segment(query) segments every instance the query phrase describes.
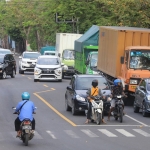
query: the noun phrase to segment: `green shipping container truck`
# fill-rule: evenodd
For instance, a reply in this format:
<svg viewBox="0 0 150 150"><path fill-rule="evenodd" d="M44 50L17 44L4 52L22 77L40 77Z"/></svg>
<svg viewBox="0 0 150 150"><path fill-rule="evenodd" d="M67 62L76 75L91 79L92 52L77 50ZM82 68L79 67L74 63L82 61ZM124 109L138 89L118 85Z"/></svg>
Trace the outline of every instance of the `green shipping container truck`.
<svg viewBox="0 0 150 150"><path fill-rule="evenodd" d="M99 33L99 26L93 25L90 29L77 40L75 40L75 72L79 73L80 74L98 74L97 67L98 51Z"/></svg>

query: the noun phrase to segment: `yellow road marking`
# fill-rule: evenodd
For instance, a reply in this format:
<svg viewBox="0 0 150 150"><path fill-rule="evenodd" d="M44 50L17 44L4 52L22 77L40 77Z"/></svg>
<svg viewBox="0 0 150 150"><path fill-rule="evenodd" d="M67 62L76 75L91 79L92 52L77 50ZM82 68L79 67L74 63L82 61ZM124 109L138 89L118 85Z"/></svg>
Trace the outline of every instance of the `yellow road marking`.
<svg viewBox="0 0 150 150"><path fill-rule="evenodd" d="M28 77L28 79L32 80L31 79L33 78Z"/></svg>
<svg viewBox="0 0 150 150"><path fill-rule="evenodd" d="M42 93L52 91L54 90L48 90L44 91L36 92L37 93Z"/></svg>
<svg viewBox="0 0 150 150"><path fill-rule="evenodd" d="M47 85L43 85L43 86L48 87Z"/></svg>
<svg viewBox="0 0 150 150"><path fill-rule="evenodd" d="M52 88L50 89L54 90L56 89Z"/></svg>
<svg viewBox="0 0 150 150"><path fill-rule="evenodd" d="M58 115L62 118L73 126L77 126L77 125L63 115L58 111L44 99L40 96L36 93L38 92L34 93L32 93L36 96L43 102L51 109ZM49 89L49 91L50 91L50 90Z"/></svg>
<svg viewBox="0 0 150 150"><path fill-rule="evenodd" d="M26 75L21 75L24 76Z"/></svg>

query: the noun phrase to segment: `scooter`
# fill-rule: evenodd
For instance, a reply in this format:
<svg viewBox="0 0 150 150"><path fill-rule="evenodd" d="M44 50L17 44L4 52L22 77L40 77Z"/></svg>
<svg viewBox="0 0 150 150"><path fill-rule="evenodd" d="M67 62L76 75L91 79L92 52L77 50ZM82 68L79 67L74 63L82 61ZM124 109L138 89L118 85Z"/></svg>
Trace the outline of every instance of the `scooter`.
<svg viewBox="0 0 150 150"><path fill-rule="evenodd" d="M113 117L114 115L115 120L118 120L118 117L121 124L123 121L123 104L121 100L122 100L122 96L121 95L117 95L116 100L115 107L113 111L112 112Z"/></svg>
<svg viewBox="0 0 150 150"><path fill-rule="evenodd" d="M24 119L21 123L20 128L21 133L20 140L24 141L22 142L25 143L25 146L28 146L28 141L32 139L34 137L34 133L32 131L32 121L31 123L30 119L26 118L28 119ZM18 114L18 112L14 112L13 114ZM13 107L14 110L17 110L15 109L17 108ZM37 107L34 108L37 109ZM35 114L35 113L36 112L32 113Z"/></svg>
<svg viewBox="0 0 150 150"><path fill-rule="evenodd" d="M103 106L103 101L99 98L101 97L97 97L97 96L93 98L95 99L91 101L92 105L92 111L91 118L91 122L96 122L97 125L100 125L102 120Z"/></svg>

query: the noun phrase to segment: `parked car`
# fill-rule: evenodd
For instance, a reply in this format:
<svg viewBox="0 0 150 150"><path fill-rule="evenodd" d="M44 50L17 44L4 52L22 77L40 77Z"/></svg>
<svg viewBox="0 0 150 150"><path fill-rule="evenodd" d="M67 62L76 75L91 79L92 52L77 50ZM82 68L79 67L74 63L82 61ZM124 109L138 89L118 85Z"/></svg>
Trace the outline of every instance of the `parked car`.
<svg viewBox="0 0 150 150"><path fill-rule="evenodd" d="M141 108L142 112L143 117L149 116L147 115L150 114L150 78L145 78L144 80L143 78L137 87L135 91L135 95L134 108L134 112L137 113L140 111Z"/></svg>
<svg viewBox="0 0 150 150"><path fill-rule="evenodd" d="M99 83L98 87L101 89L102 93L106 92L105 93L104 95L110 95L111 93L111 88L107 80L103 76L99 75L93 75L87 74L83 75L76 75L78 74L72 76L69 86L67 86L65 96L65 107L66 111L67 111L71 110L73 115L75 115L78 113L76 112L81 112L87 110L87 106L86 93L89 88L91 88L91 84L94 79L97 79Z"/></svg>
<svg viewBox="0 0 150 150"><path fill-rule="evenodd" d="M62 79L62 68L63 64L61 64L60 58L58 56L48 55L41 55L43 56L39 56L35 67L34 70L34 82L38 81L39 80L53 80L60 81L61 83Z"/></svg>
<svg viewBox="0 0 150 150"><path fill-rule="evenodd" d="M15 78L16 70L16 61L13 56L12 54L0 54L0 78L4 78L3 79L7 78L7 75L9 75L12 77L10 78Z"/></svg>
<svg viewBox="0 0 150 150"><path fill-rule="evenodd" d="M22 52L24 53L20 56L19 57L20 61L19 59L19 72L20 74L24 74L25 71L30 72L34 72L34 68L36 64L37 59L41 54L38 52Z"/></svg>

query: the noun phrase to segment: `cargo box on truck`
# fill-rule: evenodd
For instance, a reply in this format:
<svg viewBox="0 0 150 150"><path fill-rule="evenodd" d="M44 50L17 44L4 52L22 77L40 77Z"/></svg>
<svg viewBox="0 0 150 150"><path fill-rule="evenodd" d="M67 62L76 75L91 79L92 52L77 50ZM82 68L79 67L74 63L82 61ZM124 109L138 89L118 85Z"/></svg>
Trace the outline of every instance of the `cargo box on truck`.
<svg viewBox="0 0 150 150"><path fill-rule="evenodd" d="M98 61L98 65L97 67L100 72L104 74L109 81L112 82L117 78L120 78L124 87L126 91L130 93L134 93L135 91L136 86L138 85L142 78L150 77L150 29L141 28L127 27L120 27L106 26L102 26L100 27L99 40Z"/></svg>

